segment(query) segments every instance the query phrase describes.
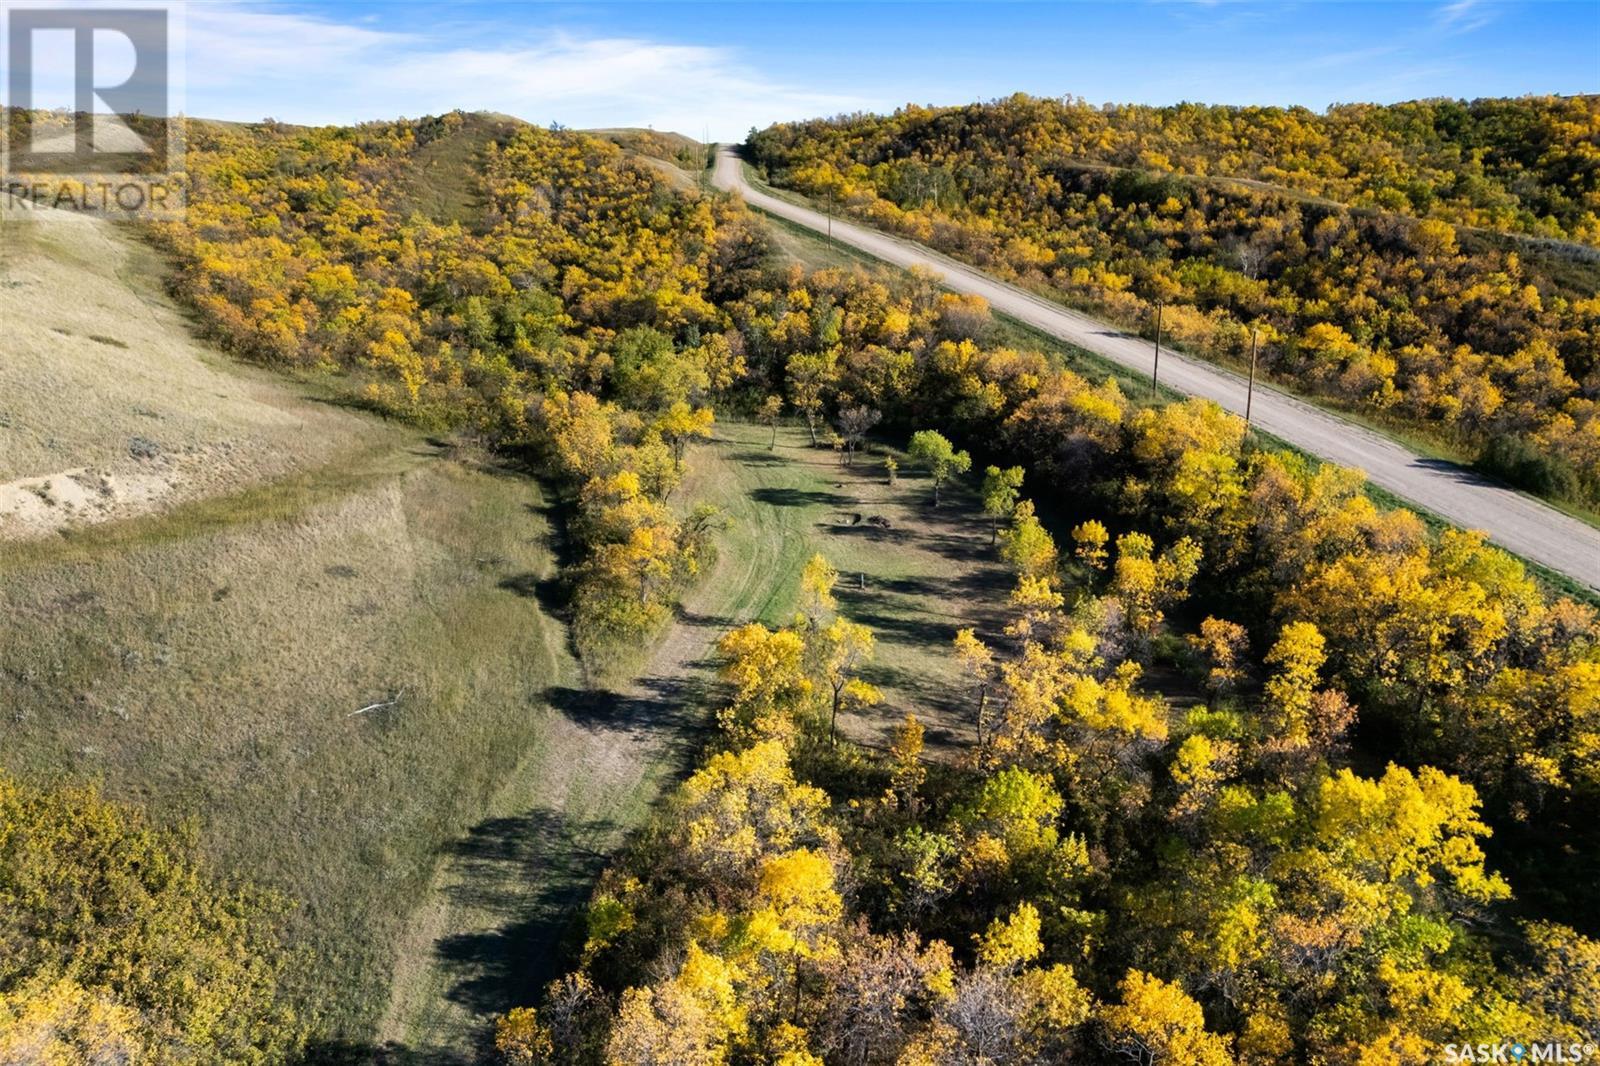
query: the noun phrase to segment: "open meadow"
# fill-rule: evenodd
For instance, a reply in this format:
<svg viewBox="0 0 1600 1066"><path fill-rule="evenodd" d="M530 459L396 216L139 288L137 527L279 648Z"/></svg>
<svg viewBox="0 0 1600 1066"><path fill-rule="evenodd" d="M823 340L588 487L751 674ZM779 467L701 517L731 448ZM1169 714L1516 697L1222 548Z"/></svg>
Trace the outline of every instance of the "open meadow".
<svg viewBox="0 0 1600 1066"><path fill-rule="evenodd" d="M363 1033L383 1008L394 941L443 844L472 822L505 775L549 739L545 690L573 679L563 631L524 591L555 572L551 531L540 486L477 455L330 403L331 387L290 382L231 362L200 345L142 268L152 257L102 226L60 225L20 230L6 225L5 332L1 479L32 486L85 470L112 486L86 507L34 498L0 534L0 768L29 781L98 781L112 799L146 804L159 823L192 820L204 849L226 872L277 888L295 902L289 918L294 945L310 954L294 971L305 1015L329 1032ZM142 478L161 484L137 496L121 490Z"/></svg>

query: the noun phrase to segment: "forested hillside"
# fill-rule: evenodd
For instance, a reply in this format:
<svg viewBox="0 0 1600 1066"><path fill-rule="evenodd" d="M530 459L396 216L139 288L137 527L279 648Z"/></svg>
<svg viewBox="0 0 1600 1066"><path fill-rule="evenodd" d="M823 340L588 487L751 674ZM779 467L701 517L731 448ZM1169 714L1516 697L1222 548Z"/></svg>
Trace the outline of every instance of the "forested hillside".
<svg viewBox="0 0 1600 1066"><path fill-rule="evenodd" d="M1535 493L1592 505L1600 498L1600 307L1595 215L1600 189L1600 98L1582 97L1339 107L1321 115L1303 109L1092 107L1020 96L986 105L853 116L776 126L751 135L752 158L777 182L838 203L857 216L1151 334L1159 304L1166 338L1213 360L1243 366L1259 328L1263 368L1281 382L1401 430L1418 433ZM1517 239L1506 234L1534 234L1586 243Z"/></svg>
<svg viewBox="0 0 1600 1066"><path fill-rule="evenodd" d="M917 595L987 601L989 622L953 635L970 726L933 753L913 711L884 750L852 742L838 722L877 708L876 641L921 639L917 622L851 618L846 576L820 555L802 564L792 619L697 618L720 628L716 728L695 768L595 889L568 975L498 1025L498 1053L515 1064L1088 1062L1437 1062L1446 1044L1519 1037L1581 1044L1600 1038L1599 878L1600 631L1593 608L1552 594L1483 538L1375 504L1359 475L1270 450L1214 404L1137 398L1015 338L981 300L941 292L934 278L776 264L762 223L733 199L686 191L597 138L457 114L350 128L195 125L190 136L191 215L154 236L175 261L174 288L213 338L238 356L327 380L348 402L481 443L551 478L574 543L563 605L591 680L629 675L714 553L721 516L691 498L684 472L720 415L799 424L809 444L877 472L900 506L946 516L958 488L981 499L980 538L945 538L944 549L1010 569L1010 592L915 583ZM1082 286L1131 315L1157 295L1186 341L1238 344L1255 317L1273 325L1274 361L1300 359L1388 396L1414 384L1376 337L1434 353L1433 404L1480 390L1489 430L1560 442L1578 472L1596 424L1574 378L1590 374L1597 300L1566 291L1507 251L1469 251L1444 221L1409 221L1129 172L1075 171L1004 209L925 195L904 209L878 196L891 175L832 152L819 133L898 121L859 119L765 133L757 151L876 218ZM274 976L293 963L265 932L272 903L250 892L226 904L227 928L188 919L237 891L190 862L180 839L148 834L131 862L106 841L141 823L83 793L0 792L0 894L34 901L89 896L146 901L138 874L157 864L190 889L150 921L173 941L192 937L255 1006L255 1055L268 1062L304 1037L277 1001ZM28 912L8 936L29 946L0 976L0 1025L28 1017L40 1039L127 1040L195 1031L194 983L118 985L149 953L86 954L93 925L49 926ZM223 1048L195 1055L180 1041L160 1044L153 1061L250 1061ZM1232 237L1261 251L1256 275L1216 258ZM901 532L864 522L847 526L861 542ZM241 942L264 961L234 980ZM373 878L393 864L374 846Z"/></svg>
<svg viewBox="0 0 1600 1066"><path fill-rule="evenodd" d="M709 517L673 498L687 440L708 430L708 377L728 355L710 328L705 345L676 345L719 316L705 294L760 258L759 234L735 206L684 197L607 142L476 116L341 130L192 123L189 223L148 232L170 259L134 259L96 224L61 225L62 239L7 228L7 292L25 300L55 279L54 302L21 336L40 371L6 396L7 412L59 378L51 360L86 376L74 404L54 395L17 428L39 434L17 474L35 473L41 457L111 454L143 471L168 454L196 479L134 522L68 530L59 540L0 541L7 620L0 637L1 766L32 788L89 777L160 825L192 816L215 878L189 887L220 908L237 881L279 886L284 897L259 915L261 965L282 979L240 992L294 1024L253 1030L260 1061L281 1062L306 1037L310 1062L369 1039L384 1006L397 938L441 856L522 763L574 757L576 726L548 703L583 676L566 670L569 635L594 681L632 670L659 637L674 598L706 560ZM30 1048L138 1047L143 1061L247 1061L234 1045L147 1037L190 1024L178 992L150 993L115 976L141 959L83 966L26 914L16 942L39 940L0 980L7 1021ZM109 873L55 866L61 895L133 922L144 891L111 856ZM631 772L648 778L669 749L626 759L615 783L569 784L563 795L627 813ZM7 815L0 827L106 857L90 819L66 814L36 834ZM585 431L582 477L545 449L558 406ZM237 357L288 373L285 379L187 365L218 357L185 335L193 324ZM284 439L255 435L216 398L246 392ZM127 278L159 284L170 265L169 285L197 314L189 324ZM629 344L637 386L593 396ZM114 373L94 375L78 365L78 348L117 352ZM8 852L0 891L39 895ZM39 508L70 511L43 483L23 478ZM195 432L180 417L196 392L212 418ZM115 1043L104 1019L126 1020L134 1035ZM182 947L189 934L166 922L163 944ZM250 479L209 458L239 458Z"/></svg>
<svg viewBox="0 0 1600 1066"><path fill-rule="evenodd" d="M1303 107L1223 106L1188 103L1173 106L1103 105L1018 95L993 104L937 109L909 107L889 117L855 116L783 127L829 143L831 150L868 165L918 159L931 166L924 172L908 166L898 180L912 186L919 176L937 190L950 170L1033 154L1187 176L1248 178L1349 206L1441 219L1462 225L1600 244L1600 112L1593 97L1530 97L1517 99L1425 100L1390 105L1338 104L1320 113Z"/></svg>
<svg viewBox="0 0 1600 1066"><path fill-rule="evenodd" d="M578 492L577 533L590 551L576 582L578 645L590 667L601 672L660 630L673 593L700 565L709 515L675 519L663 506L681 476L684 444L710 430L709 395L743 373L740 359L720 334L725 315L715 303L742 291L763 247L752 220L726 202L683 197L649 168L626 160L606 141L457 113L438 119L340 129L202 126L190 136L191 209L186 224L157 234L180 261L176 291L204 314L206 326L230 351L277 366L337 368L357 375L365 404L426 425L469 430L507 449L554 441L550 456ZM444 182L460 186L444 223L420 209L417 193Z"/></svg>

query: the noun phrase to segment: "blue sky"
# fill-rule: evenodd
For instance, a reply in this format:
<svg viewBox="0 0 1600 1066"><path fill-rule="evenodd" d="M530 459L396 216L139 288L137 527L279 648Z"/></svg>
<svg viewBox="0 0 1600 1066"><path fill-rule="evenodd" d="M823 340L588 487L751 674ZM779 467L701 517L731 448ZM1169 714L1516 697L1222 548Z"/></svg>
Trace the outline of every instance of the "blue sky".
<svg viewBox="0 0 1600 1066"><path fill-rule="evenodd" d="M292 2L197 0L187 7L187 110L193 115L247 120L269 115L291 122L344 122L464 108L504 111L540 123L559 121L569 126L644 125L731 140L772 121L859 109L884 110L908 103L952 104L1021 92L1104 101L1304 104L1319 109L1335 101L1391 101L1424 97L1600 92L1600 0L1262 3L1239 0L1043 4L796 3L792 4Z"/></svg>

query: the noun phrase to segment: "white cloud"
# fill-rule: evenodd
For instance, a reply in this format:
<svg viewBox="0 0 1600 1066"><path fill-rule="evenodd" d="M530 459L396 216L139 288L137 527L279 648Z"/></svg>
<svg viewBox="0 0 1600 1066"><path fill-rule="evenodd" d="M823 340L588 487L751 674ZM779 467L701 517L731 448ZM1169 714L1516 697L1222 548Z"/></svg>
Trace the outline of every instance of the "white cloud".
<svg viewBox="0 0 1600 1066"><path fill-rule="evenodd" d="M342 63L364 61L384 53L421 43L409 35L385 32L280 10L263 10L232 2L190 5L185 9L190 85L197 88L244 87L257 78L287 80L310 73L334 73Z"/></svg>
<svg viewBox="0 0 1600 1066"><path fill-rule="evenodd" d="M748 129L782 119L885 106L885 102L782 85L743 65L726 49L622 37L583 37L555 30L526 32L500 45L460 39L448 27L436 33L395 32L276 8L228 1L189 5L187 19L187 110L196 116L243 120L271 117L301 123L337 123L444 112L455 108L499 111L540 123L558 121L569 126L651 126L698 136L708 125L715 139L740 140Z"/></svg>
<svg viewBox="0 0 1600 1066"><path fill-rule="evenodd" d="M1435 23L1442 31L1455 34L1471 32L1487 25L1494 20L1496 13L1485 0L1453 0L1438 8L1434 13Z"/></svg>

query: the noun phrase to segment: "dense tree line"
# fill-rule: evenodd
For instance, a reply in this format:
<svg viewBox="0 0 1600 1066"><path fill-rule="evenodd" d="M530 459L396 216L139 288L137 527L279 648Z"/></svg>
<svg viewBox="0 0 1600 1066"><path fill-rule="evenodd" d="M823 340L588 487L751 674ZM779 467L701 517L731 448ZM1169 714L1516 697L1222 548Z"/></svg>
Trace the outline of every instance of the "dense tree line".
<svg viewBox="0 0 1600 1066"><path fill-rule="evenodd" d="M1286 383L1389 422L1422 428L1536 492L1593 503L1600 491L1600 274L1593 249L1556 249L1456 227L1452 221L1577 236L1592 243L1600 174L1600 101L1591 97L1337 108L1321 116L1302 110L1214 108L1107 108L1017 97L987 105L854 116L777 126L751 135L753 158L782 183L835 201L861 217L1150 333L1159 303L1166 337L1202 355L1240 365L1257 330L1265 369ZM1334 196L1341 203L1205 175L1240 175ZM1509 215L1467 205L1500 196L1522 205ZM1432 189L1412 201L1396 189Z"/></svg>
<svg viewBox="0 0 1600 1066"><path fill-rule="evenodd" d="M830 142L831 149L868 166L917 159L936 166L901 171L901 184L923 182L931 195L954 193L937 172L953 170L971 153L983 162L1027 154L1194 177L1220 176L1255 180L1339 203L1471 226L1600 244L1600 100L1593 96L1420 100L1389 105L1342 104L1319 113L1303 107L1227 106L1186 103L1169 106L1090 104L1078 98L1046 99L1018 94L991 104L943 108L907 107L888 117L854 115L783 126L759 135L756 144L774 135L791 145L794 134Z"/></svg>
<svg viewBox="0 0 1600 1066"><path fill-rule="evenodd" d="M785 629L746 625L721 642L732 700L723 712L723 748L681 787L650 833L603 878L589 908L579 968L551 985L540 1008L514 1010L499 1021L496 1044L510 1063L1047 1063L1128 1057L1141 1062L1436 1062L1446 1043L1499 1042L1509 1032L1580 1046L1596 1036L1600 944L1553 922L1526 922L1512 948L1481 931L1510 890L1484 863L1477 791L1442 770L1394 765L1368 777L1337 763L1351 713L1343 694L1322 685L1323 640L1309 623L1285 625L1262 664L1271 674L1259 697L1228 699L1170 722L1161 701L1141 692L1130 605L1152 588L1169 603L1181 599L1185 568L1133 534L1120 537L1105 593L1078 597L1070 610L1052 577L1020 578L1000 655L963 631L957 645L999 716L995 728L954 766L922 761L922 727L908 716L887 752L867 752L837 740L829 726L838 626L825 562L808 567L803 612Z"/></svg>
<svg viewBox="0 0 1600 1066"><path fill-rule="evenodd" d="M940 1063L1097 1061L1436 1062L1447 1043L1500 1042L1509 1031L1580 1044L1599 1035L1600 945L1571 925L1532 915L1555 908L1589 932L1577 870L1566 902L1539 893L1538 872L1508 880L1484 856L1493 833L1543 823L1578 841L1600 792L1591 757L1600 738L1600 648L1592 609L1544 595L1516 561L1468 532L1431 533L1411 512L1376 508L1357 474L1255 449L1239 420L1202 401L1146 407L1032 354L986 344L987 310L917 278L896 289L851 272L824 271L758 287L734 306L756 392L787 393L826 435L843 436L845 415L867 405L914 438L917 467L964 466L959 442L982 442L999 464L985 473L985 512L1001 523L994 548L1018 576L1003 630L959 633L954 649L971 681L972 738L952 759L928 760L913 718L884 753L840 741L833 724L843 699L869 707L877 694L861 678L874 637L838 613L826 559L807 566L793 624L735 628L721 643L728 696L714 752L594 893L578 968L500 1023L498 1042L508 1062L707 1063ZM1152 662L1185 669L1208 698L1178 713L1142 679ZM1512 909L1512 883L1532 889L1531 908ZM1058 504L1044 522L1024 489Z"/></svg>

